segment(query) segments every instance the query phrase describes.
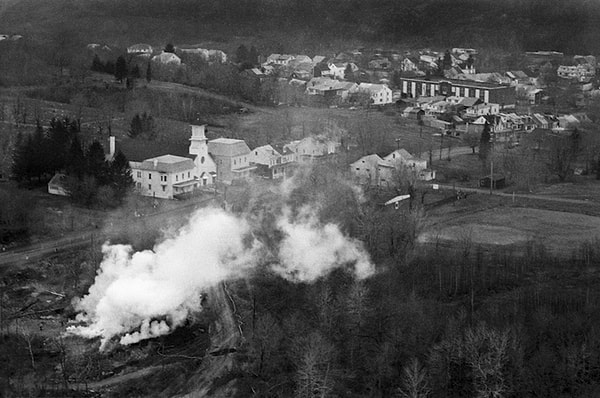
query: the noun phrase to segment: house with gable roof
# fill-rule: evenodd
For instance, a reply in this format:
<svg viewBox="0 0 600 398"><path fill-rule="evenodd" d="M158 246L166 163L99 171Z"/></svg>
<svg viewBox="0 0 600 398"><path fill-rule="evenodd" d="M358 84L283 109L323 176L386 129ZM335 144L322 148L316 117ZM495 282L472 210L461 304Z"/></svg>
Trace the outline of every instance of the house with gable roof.
<svg viewBox="0 0 600 398"><path fill-rule="evenodd" d="M282 179L290 176L291 173L295 164L294 159L294 154L288 150L284 150L281 153L270 145L263 145L252 150L250 156L250 164L256 166L256 173L264 178L273 179Z"/></svg>
<svg viewBox="0 0 600 398"><path fill-rule="evenodd" d="M382 186L386 187L393 186L393 176L395 168L393 164L383 159L374 153L370 155L367 155L350 164L350 171L355 181L359 184L364 184L372 186Z"/></svg>
<svg viewBox="0 0 600 398"><path fill-rule="evenodd" d="M322 136L310 136L300 140L293 141L283 147L284 149L294 154L294 161L301 163L311 163L324 161L332 157L338 152L341 145L338 141Z"/></svg>
<svg viewBox="0 0 600 398"><path fill-rule="evenodd" d="M176 54L168 52L162 52L162 53L153 57L152 56L152 61L160 63L164 65L177 65L177 66L181 65L181 60Z"/></svg>
<svg viewBox="0 0 600 398"><path fill-rule="evenodd" d="M358 87L358 92L363 92L369 94L374 105L382 105L389 104L393 102L392 90L385 84L381 84L361 83Z"/></svg>
<svg viewBox="0 0 600 398"><path fill-rule="evenodd" d="M225 138L218 138L208 142L208 152L212 157L215 162L217 170L217 181L230 185L235 180L248 178L257 167L250 164L250 149L244 140Z"/></svg>

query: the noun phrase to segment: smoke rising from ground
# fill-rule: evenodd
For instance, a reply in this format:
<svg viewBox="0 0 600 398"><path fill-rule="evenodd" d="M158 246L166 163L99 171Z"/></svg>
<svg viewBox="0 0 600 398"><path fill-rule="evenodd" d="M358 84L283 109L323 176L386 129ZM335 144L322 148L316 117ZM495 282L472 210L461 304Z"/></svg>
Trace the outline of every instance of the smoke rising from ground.
<svg viewBox="0 0 600 398"><path fill-rule="evenodd" d="M373 267L360 242L344 236L335 224L321 225L313 212L306 207L295 217L285 208L276 224L283 237L276 247L267 248L253 237L251 226L246 220L219 209L203 209L194 214L187 225L172 237L156 245L153 250L134 252L131 246L105 244L103 248L104 257L94 283L87 294L74 305L79 314L76 318L84 324L69 328L67 332L89 338L101 337L101 350L114 338L118 337L121 344L125 345L167 334L183 324L190 313L201 310L201 294L221 282L243 277L258 264L268 250L280 260L272 267L274 272L289 280L310 283L339 266L352 266L357 277L363 278L373 274Z"/></svg>

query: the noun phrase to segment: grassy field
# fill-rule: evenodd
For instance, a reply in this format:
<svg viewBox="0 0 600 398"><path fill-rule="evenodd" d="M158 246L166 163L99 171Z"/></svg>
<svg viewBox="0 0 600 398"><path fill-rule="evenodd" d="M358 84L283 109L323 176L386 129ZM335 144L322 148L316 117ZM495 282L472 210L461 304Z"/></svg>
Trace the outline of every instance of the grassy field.
<svg viewBox="0 0 600 398"><path fill-rule="evenodd" d="M440 210L431 220L432 224L426 228L419 238L421 242L433 242L437 240L456 242L470 242L483 245L523 245L530 241L534 241L545 245L547 249L556 253L570 253L578 248L583 242L592 242L600 237L600 217L596 216L570 212L506 205L508 201L497 198L490 199L489 207L484 204L475 205L470 211L456 207L451 211L444 212ZM487 200L487 195L476 195L479 202Z"/></svg>

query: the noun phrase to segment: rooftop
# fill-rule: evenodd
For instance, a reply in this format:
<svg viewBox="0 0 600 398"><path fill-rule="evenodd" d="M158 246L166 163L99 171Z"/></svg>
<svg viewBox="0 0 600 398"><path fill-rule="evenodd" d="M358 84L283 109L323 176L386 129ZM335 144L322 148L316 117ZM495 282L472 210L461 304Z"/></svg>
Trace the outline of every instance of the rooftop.
<svg viewBox="0 0 600 398"><path fill-rule="evenodd" d="M163 155L156 157L147 159L140 163L137 168L144 170L149 170L168 173L174 172L187 171L195 168L195 164L191 159L173 155Z"/></svg>

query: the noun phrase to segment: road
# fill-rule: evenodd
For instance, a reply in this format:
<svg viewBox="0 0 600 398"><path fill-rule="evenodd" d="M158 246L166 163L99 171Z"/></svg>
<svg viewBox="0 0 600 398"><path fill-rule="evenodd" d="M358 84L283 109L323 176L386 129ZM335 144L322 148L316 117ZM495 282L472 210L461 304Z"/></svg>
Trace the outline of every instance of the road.
<svg viewBox="0 0 600 398"><path fill-rule="evenodd" d="M495 190L491 193L497 196L529 199L551 201L573 204L590 205L596 205L597 203L592 201L555 197L544 195L527 194L507 193ZM439 189L456 190L460 190L464 192L468 192L484 194L490 194L490 188L472 188L440 184L431 184L436 185Z"/></svg>
<svg viewBox="0 0 600 398"><path fill-rule="evenodd" d="M112 237L111 231L119 231L119 225L113 225L112 228L92 229L94 228L72 232L60 237L46 240L28 245L23 247L16 248L0 253L0 266L12 264L23 264L32 261L38 260L46 256L65 250L88 246L108 240ZM216 198L208 197L197 201L191 201L181 202L181 205L176 208L158 212L141 217L122 220L122 224L138 223L143 225L148 228L159 228L163 225L167 225L167 220L174 217L183 217L187 216L199 207L205 206Z"/></svg>

